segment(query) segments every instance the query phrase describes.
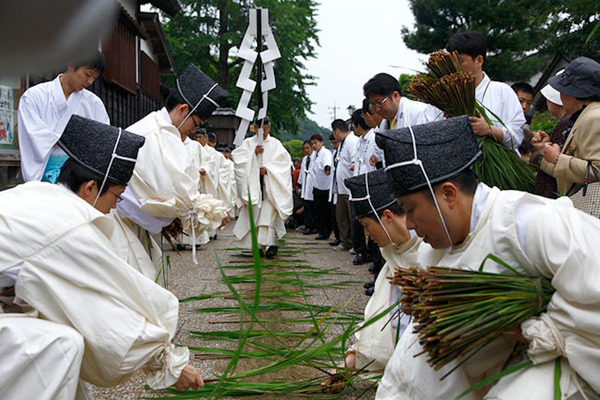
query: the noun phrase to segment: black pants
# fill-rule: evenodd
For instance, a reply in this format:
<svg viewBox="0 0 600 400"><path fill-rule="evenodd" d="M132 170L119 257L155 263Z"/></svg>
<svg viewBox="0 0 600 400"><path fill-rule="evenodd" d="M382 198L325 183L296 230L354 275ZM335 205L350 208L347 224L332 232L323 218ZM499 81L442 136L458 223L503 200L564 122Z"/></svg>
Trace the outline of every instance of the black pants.
<svg viewBox="0 0 600 400"><path fill-rule="evenodd" d="M329 237L332 231L332 224L331 207L329 201L329 190L322 190L315 188L313 189L314 205L313 214L315 227L320 235Z"/></svg>
<svg viewBox="0 0 600 400"><path fill-rule="evenodd" d="M339 228L336 217L335 209L336 205L332 203L329 203L330 207L330 212L332 224L332 228L335 238L339 240L340 236Z"/></svg>
<svg viewBox="0 0 600 400"><path fill-rule="evenodd" d="M304 198L303 203L303 209L304 207L303 216L305 228L306 230L310 230L314 228L313 221L313 201L311 200L305 200Z"/></svg>
<svg viewBox="0 0 600 400"><path fill-rule="evenodd" d="M357 255L358 254L366 254L366 243L365 239L364 230L361 224L357 220L353 218L352 221L352 235L353 247Z"/></svg>

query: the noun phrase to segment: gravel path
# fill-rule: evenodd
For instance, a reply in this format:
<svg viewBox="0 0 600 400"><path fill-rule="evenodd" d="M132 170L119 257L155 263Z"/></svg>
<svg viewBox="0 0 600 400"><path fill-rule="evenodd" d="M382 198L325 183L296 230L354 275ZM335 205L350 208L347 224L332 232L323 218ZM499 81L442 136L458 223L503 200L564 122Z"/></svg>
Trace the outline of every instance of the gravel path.
<svg viewBox="0 0 600 400"><path fill-rule="evenodd" d="M313 236L306 236L290 230L284 239L288 244L281 252L278 258L292 265L298 260L305 264L315 267L330 269L348 275L335 275L332 279L355 282L339 288L315 289L306 289L311 304L343 307L350 312L361 313L369 299L364 295L363 283L372 278L367 270L368 264L357 266L352 265L353 255L344 251L333 251L326 241L315 241ZM193 265L190 249L179 254L166 250L165 255L170 257L172 266L169 277L169 289L180 299L220 292L230 292L222 281L217 264L217 255L222 265L233 266L252 263L248 255L239 250L230 250L238 245L232 233L235 220L218 233L218 239L201 247L197 253L198 265ZM225 323L228 318L220 314L202 314L190 312L196 308L234 306L238 304L235 300L224 298L212 298L199 301L185 302L180 304L179 330L174 342L185 345L225 348L231 349L236 344L229 342L203 341L188 332L192 331L231 331L239 328L239 323ZM135 374L132 378L118 386L110 388L94 388L95 399L137 399L141 396L152 397L166 393L144 391L141 374ZM228 360L201 359L199 353L192 353L193 363L206 378L221 371L227 366ZM269 379L281 377L297 379L311 378L319 375L318 371L304 367L292 367L270 375ZM236 371L245 371L265 364L259 360L240 360ZM273 311L266 314L260 314L264 318L277 318L290 317L289 312L281 311ZM268 326L271 330L290 330L290 324L273 323ZM328 340L342 332L342 328L335 326L329 334ZM311 326L305 327L295 324L293 330L305 332ZM356 398L360 393L349 392L343 398ZM267 261L264 271L274 270ZM283 398L291 399L303 397L289 395ZM372 394L368 393L361 398L373 398ZM256 380L263 381L268 377L260 376ZM268 399L265 395L253 398ZM326 281L327 277L322 277L321 283ZM287 267L290 272L290 278L295 276ZM269 288L270 282L264 285Z"/></svg>

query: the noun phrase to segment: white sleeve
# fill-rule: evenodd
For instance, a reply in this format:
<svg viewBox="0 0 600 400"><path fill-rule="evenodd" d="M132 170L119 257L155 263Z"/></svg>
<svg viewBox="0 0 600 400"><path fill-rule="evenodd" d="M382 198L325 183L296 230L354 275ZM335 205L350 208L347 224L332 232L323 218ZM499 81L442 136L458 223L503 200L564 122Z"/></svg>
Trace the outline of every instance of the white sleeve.
<svg viewBox="0 0 600 400"><path fill-rule="evenodd" d="M524 138L523 127L526 122L524 114L517 97L513 90L508 86L504 88L502 107L502 111L500 115L500 118L504 124L498 122L494 124L502 129L504 133L504 136L502 141L503 145L512 150L516 151L523 141ZM490 118L494 120L496 118L490 115Z"/></svg>
<svg viewBox="0 0 600 400"><path fill-rule="evenodd" d="M551 299L546 312L538 318L532 318L522 324L523 335L530 341L528 354L534 363L541 363L555 358L560 355L566 358L571 366L596 392L600 392L600 347L600 287L600 247L597 242L600 235L600 220L574 209L567 200L540 207L532 214L527 226L525 252L535 269L531 275L541 275L552 279L552 285L556 290Z"/></svg>

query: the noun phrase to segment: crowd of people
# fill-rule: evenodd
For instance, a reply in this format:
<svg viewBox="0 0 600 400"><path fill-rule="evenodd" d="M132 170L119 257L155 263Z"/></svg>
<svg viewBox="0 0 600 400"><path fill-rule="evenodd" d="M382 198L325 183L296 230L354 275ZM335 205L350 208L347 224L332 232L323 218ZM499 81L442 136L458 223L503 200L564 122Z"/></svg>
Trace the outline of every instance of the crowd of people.
<svg viewBox="0 0 600 400"><path fill-rule="evenodd" d="M369 371L386 370L377 392L377 399L453 399L507 364L518 342L525 343L532 366L464 397L471 399L553 399L557 385L564 399L599 398L600 332L600 249L594 245L600 234L599 208L600 64L585 57L576 58L541 90L551 113L560 121L551 134L528 129L533 90L526 84L509 85L491 80L484 71L486 40L480 32L453 34L445 48L457 52L464 72L475 77L477 101L490 111L491 119L478 116L447 118L441 109L405 97L397 78L381 72L364 83L362 107L347 122L337 118L331 124L331 152L318 132L302 145L302 158L293 160L278 139L270 135L271 123L267 116L254 122L254 134L232 151L216 144L216 138L201 127L228 94L193 64L186 68L163 107L126 128L112 127L100 98L86 90L103 68L102 56L69 68L52 81L34 86L22 95L19 107L19 133L24 184L0 193L0 230L13 238L0 244L0 348L5 356L0 392L6 398L91 399L91 385L113 386L141 369L150 388L196 389L203 386L202 375L190 364L188 348L172 345L178 321L178 299L166 289L160 241L164 234L180 249L190 246L194 260L196 247L216 238L217 229L237 217L233 232L242 247L251 248L253 224L261 255L275 258L289 218L302 218L302 233L330 243L332 250L353 252L355 265L369 264L375 279L364 286L371 297L365 311L365 320L391 308L403 294L387 280L396 267L437 266L476 270L491 253L526 276L551 278L555 292L546 311L522 323L519 335L505 336L485 344L475 356L434 371L427 363L411 320L393 310L389 316L359 332L341 367ZM538 168L534 194L488 187L470 168L482 154L475 136L487 136ZM485 272L506 273L497 263L487 263ZM555 383L557 358L564 378ZM336 389L330 382L323 382L326 390Z"/></svg>

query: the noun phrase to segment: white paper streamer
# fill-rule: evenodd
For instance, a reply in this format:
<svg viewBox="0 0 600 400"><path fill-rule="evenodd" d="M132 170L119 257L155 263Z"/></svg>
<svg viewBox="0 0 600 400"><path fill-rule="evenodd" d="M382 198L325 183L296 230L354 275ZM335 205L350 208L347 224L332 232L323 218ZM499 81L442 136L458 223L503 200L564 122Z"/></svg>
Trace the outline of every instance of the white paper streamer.
<svg viewBox="0 0 600 400"><path fill-rule="evenodd" d="M243 92L236 111L236 115L242 119L233 143L237 146L241 145L248 131L250 124L254 117L255 112L248 107L253 93L256 88L256 82L250 78L258 53L251 47L257 35L257 13L261 11L261 34L266 43L267 49L261 52L261 62L263 63L265 74L265 78L261 83L263 106L258 113L258 119L262 119L267 115L268 95L268 91L275 88L276 84L273 66L273 61L281 57L279 50L268 22L268 9L250 9L249 25L241 44L237 56L245 60L239 77L236 86L242 88Z"/></svg>

